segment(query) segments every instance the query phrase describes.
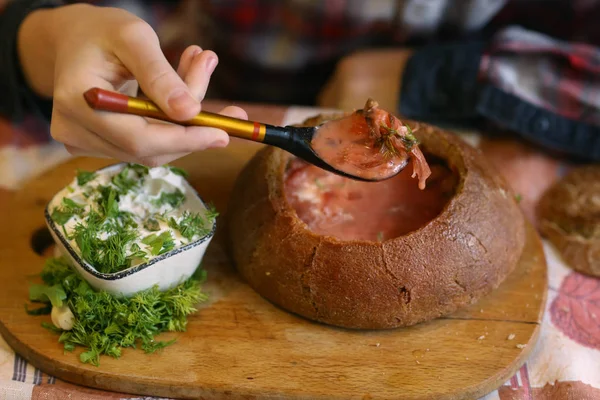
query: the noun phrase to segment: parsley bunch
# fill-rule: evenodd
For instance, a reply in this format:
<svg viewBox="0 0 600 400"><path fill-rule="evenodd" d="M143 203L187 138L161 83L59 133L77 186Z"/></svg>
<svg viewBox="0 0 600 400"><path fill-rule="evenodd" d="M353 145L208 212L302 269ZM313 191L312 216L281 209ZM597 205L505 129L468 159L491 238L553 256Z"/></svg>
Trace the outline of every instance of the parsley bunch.
<svg viewBox="0 0 600 400"><path fill-rule="evenodd" d="M126 347L136 348L140 346L146 353L150 353L174 343L174 341L155 341L155 336L163 332L172 331L185 331L187 324L187 316L195 312L198 303L207 299L200 286L206 278L206 272L200 268L196 276L167 291L162 292L156 287L137 293L132 298L117 297L103 291L96 291L72 269L63 258L50 258L46 262L40 275L45 285L31 285L30 290L30 300L43 303L41 308L26 311L32 315L42 315L51 313L51 305L58 306L67 303L75 317L73 329L66 332L48 323L42 323L45 327L60 334L58 341L63 344L65 351L73 351L79 346L85 349L79 356L81 363L89 363L98 366L101 354L119 358Z"/></svg>

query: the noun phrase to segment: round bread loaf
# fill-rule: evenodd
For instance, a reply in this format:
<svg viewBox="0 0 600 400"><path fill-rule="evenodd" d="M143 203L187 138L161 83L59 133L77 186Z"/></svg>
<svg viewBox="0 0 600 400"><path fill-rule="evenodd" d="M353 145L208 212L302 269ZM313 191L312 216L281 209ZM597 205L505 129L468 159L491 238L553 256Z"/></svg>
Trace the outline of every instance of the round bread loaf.
<svg viewBox="0 0 600 400"><path fill-rule="evenodd" d="M344 240L312 231L286 199L285 187L286 171L295 156L277 148L267 147L261 149L245 167L237 179L227 212L228 246L237 269L252 288L265 298L284 309L314 321L342 327L360 329L380 329L407 326L443 316L474 302L497 287L515 267L523 250L525 238L525 221L513 194L505 181L486 161L481 153L453 135L434 127L403 120L413 129L428 160L440 159L455 176L452 192L439 214L415 230L386 240ZM304 125L315 126L330 117L320 116L306 121Z"/></svg>
<svg viewBox="0 0 600 400"><path fill-rule="evenodd" d="M600 276L600 166L591 165L573 169L569 173L546 190L537 206L540 231L556 248L568 265L579 272L595 276Z"/></svg>

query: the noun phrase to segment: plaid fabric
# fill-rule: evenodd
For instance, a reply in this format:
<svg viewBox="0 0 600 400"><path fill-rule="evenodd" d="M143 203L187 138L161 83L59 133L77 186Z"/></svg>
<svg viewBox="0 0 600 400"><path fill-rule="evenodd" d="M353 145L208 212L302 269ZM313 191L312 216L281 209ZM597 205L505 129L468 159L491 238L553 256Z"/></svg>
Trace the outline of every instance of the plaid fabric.
<svg viewBox="0 0 600 400"><path fill-rule="evenodd" d="M600 1L593 0L493 1L462 0L325 0L321 1L309 0L276 1L268 0L191 0L175 2L113 0L92 2L101 5L122 6L151 22L162 35L166 52L175 64L182 48L192 43L216 50L222 60L211 85L212 95L242 100L293 103L312 103L316 94L341 57L361 48L445 41L479 35L489 44L481 63L480 78L531 103L570 118L598 124L599 91L595 66L600 58L598 50L590 45L600 41L600 27L596 17L600 15Z"/></svg>
<svg viewBox="0 0 600 400"><path fill-rule="evenodd" d="M213 49L221 59L212 79L207 97L286 104L314 104L316 96L334 70L337 61L345 55L364 48L420 45L412 68L404 74L403 82L419 82L430 80L455 91L445 93L440 89L428 97L418 93L402 93L412 105L399 110L404 115L429 120L444 113L471 118L483 117L519 131L523 129L514 121L502 121L506 117L479 111L475 94L465 91L465 86L474 86L464 72L478 66L477 82L482 88L487 85L506 94L509 102L519 101L573 122L585 124L588 131L599 128L600 88L597 83L600 54L595 45L600 44L600 0L278 0L184 0L180 1L104 0L87 0L93 4L123 7L150 22L158 32L167 56L175 65L183 48L191 44ZM474 40L482 44L483 50L470 58L460 57L460 43ZM436 53L452 66L434 76ZM428 63L416 65L420 52L428 53ZM420 109L415 109L414 98L418 98ZM454 101L439 102L453 95ZM458 53L452 56L445 54L453 49ZM460 92L467 101L455 98ZM443 45L454 43L454 47L439 47ZM462 108L459 114L453 108ZM580 130L572 126L569 131Z"/></svg>
<svg viewBox="0 0 600 400"><path fill-rule="evenodd" d="M547 36L518 27L509 27L498 33L491 42L482 60L481 69L482 78L490 82L499 88L535 105L568 118L600 126L600 49L581 43L574 43L553 39Z"/></svg>

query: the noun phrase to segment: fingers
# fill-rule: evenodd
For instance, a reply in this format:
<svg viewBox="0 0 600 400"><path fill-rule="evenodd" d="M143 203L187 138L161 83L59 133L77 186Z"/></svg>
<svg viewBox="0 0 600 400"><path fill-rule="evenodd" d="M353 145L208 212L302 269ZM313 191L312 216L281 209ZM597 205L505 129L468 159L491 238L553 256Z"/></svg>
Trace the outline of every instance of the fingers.
<svg viewBox="0 0 600 400"><path fill-rule="evenodd" d="M187 85L191 93L197 100L202 101L204 98L209 84L210 78L218 63L218 57L214 52L207 50L203 50L197 46L189 46L183 53L180 59L180 63L177 72Z"/></svg>
<svg viewBox="0 0 600 400"><path fill-rule="evenodd" d="M189 154L187 153L178 153L180 154L165 155L140 159L122 160L121 161L129 162L144 165L150 167L155 167L164 165L172 162ZM67 145L64 145L65 149L72 155L78 157L110 158L112 158L103 154L91 152L86 150L71 146Z"/></svg>
<svg viewBox="0 0 600 400"><path fill-rule="evenodd" d="M64 144L65 149L73 156L88 157L105 158L109 158L109 156L96 152L90 151L77 147L66 144Z"/></svg>
<svg viewBox="0 0 600 400"><path fill-rule="evenodd" d="M131 23L127 29L123 28L119 31L120 36L115 47L115 54L133 75L146 95L151 99L168 115L173 119L182 121L191 118L199 112L201 107L199 101L194 97L185 83L171 66L162 52L157 36L151 27L144 22Z"/></svg>
<svg viewBox="0 0 600 400"><path fill-rule="evenodd" d="M100 137L93 132L85 128L78 123L61 114L59 111L54 110L52 116L52 120L50 129L52 137L56 140L64 144L67 150L74 155L88 155L93 156L98 155L102 155L115 158L124 161L130 157L117 147Z"/></svg>
<svg viewBox="0 0 600 400"><path fill-rule="evenodd" d="M144 157L137 157L131 154L125 152L103 139L93 132L83 128L75 122L59 115L53 115L51 129L53 137L57 140L63 143L67 151L74 156L80 156L106 158L113 158L125 162L135 163L153 167L167 164L173 161L189 154L190 153L161 154Z"/></svg>
<svg viewBox="0 0 600 400"><path fill-rule="evenodd" d="M101 132L105 139L127 153L137 158L149 157L164 154L201 151L210 148L223 147L229 143L229 136L222 130L204 127L186 127L158 122L154 123L143 118L126 115L104 114L93 118L82 116L94 132Z"/></svg>
<svg viewBox="0 0 600 400"><path fill-rule="evenodd" d="M53 136L61 142L77 148L111 156L124 161L137 162L167 155L187 154L211 148L224 147L229 143L229 136L220 129L204 127L186 127L162 122L154 123L137 116L96 111L87 106L82 94L87 87L99 87L111 89L110 84L92 75L80 76L69 74L69 84L73 86L61 91L61 95L55 98L54 112L59 118L53 117ZM247 119L247 113L240 108L231 106L222 110L221 114L240 119ZM84 86L79 89L77 82Z"/></svg>
<svg viewBox="0 0 600 400"><path fill-rule="evenodd" d="M191 62L186 74L182 76L190 91L194 97L200 101L204 99L209 83L212 74L218 63L217 55L213 52L208 50L204 50L194 56Z"/></svg>
<svg viewBox="0 0 600 400"><path fill-rule="evenodd" d="M219 113L219 114L224 115L235 118L246 120L248 119L248 115L247 115L246 111L239 107L235 106L229 106L222 109Z"/></svg>
<svg viewBox="0 0 600 400"><path fill-rule="evenodd" d="M178 75L183 78L187 75L189 68L194 57L202 51L201 47L194 45L187 47L182 54L180 58L180 62L177 71Z"/></svg>

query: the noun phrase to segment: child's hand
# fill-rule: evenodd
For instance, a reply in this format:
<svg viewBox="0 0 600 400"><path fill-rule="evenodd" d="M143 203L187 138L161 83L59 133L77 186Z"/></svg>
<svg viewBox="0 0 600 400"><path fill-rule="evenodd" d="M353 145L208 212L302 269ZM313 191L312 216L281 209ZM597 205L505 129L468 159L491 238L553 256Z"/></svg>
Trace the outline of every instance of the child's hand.
<svg viewBox="0 0 600 400"><path fill-rule="evenodd" d="M230 139L225 132L214 128L176 126L135 116L94 111L85 102L83 94L88 88L97 87L136 94L129 89L137 89L136 81L147 96L155 102L163 111L176 120L190 119L199 112L212 73L219 62L215 53L191 46L182 54L177 72L173 69L161 51L157 35L147 23L124 10L78 4L49 10L37 10L25 19L19 32L18 49L24 74L32 88L41 95L55 97L51 126L52 137L64 144L70 153L78 155L101 155L152 166L164 164L189 153L213 147L225 147ZM246 112L237 107L227 107L220 113L246 120Z"/></svg>

